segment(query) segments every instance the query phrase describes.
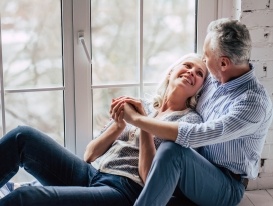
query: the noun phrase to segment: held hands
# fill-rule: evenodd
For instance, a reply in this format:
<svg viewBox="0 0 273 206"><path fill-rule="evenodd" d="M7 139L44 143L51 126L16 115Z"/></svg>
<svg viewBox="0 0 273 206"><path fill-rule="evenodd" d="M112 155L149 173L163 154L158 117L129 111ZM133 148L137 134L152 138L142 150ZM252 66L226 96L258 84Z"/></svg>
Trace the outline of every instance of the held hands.
<svg viewBox="0 0 273 206"><path fill-rule="evenodd" d="M112 118L115 122L117 124L118 128L120 128L124 129L126 125L126 123L124 119L123 120L124 116L123 105L122 107L123 102L118 102L116 108L117 106L117 110L114 111L116 112L111 113L112 109L112 105L115 103L115 99L113 99L112 102L110 112Z"/></svg>
<svg viewBox="0 0 273 206"><path fill-rule="evenodd" d="M144 109L140 100L129 97L123 96L113 100L111 106L110 113L113 119L116 121L119 119L120 122L122 118L126 121L126 122L131 123L135 120L133 119L140 115L145 115L146 117L146 113Z"/></svg>

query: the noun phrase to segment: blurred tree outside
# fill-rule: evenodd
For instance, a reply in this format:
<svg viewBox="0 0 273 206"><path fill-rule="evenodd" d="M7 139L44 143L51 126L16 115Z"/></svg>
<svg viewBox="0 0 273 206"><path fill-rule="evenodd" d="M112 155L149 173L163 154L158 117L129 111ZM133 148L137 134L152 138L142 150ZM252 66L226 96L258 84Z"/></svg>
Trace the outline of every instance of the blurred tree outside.
<svg viewBox="0 0 273 206"><path fill-rule="evenodd" d="M28 0L1 0L0 5L2 46L3 68L3 76L5 108L1 107L1 112L5 112L6 132L20 125L29 125L38 129L48 134L60 144L64 146L64 125L63 102L63 89L57 90L48 90L45 88L52 88L63 87L62 54L61 19L61 2L56 0L46 0L42 1ZM33 179L33 177L23 172L23 169L14 177L14 181L25 181ZM1 123L0 128L2 134L3 132L3 126Z"/></svg>
<svg viewBox="0 0 273 206"><path fill-rule="evenodd" d="M33 126L52 135L60 144L64 144L63 103L63 91L43 91L25 92L25 89L36 89L48 87L63 87L62 55L61 18L61 8L60 1L52 0L39 1L31 0L1 0L0 4L1 18L2 45L4 90L15 90L19 92L11 93L5 92L5 102L6 130L8 131L20 124L29 125Z"/></svg>
<svg viewBox="0 0 273 206"><path fill-rule="evenodd" d="M138 40L139 36L139 15L138 0L91 0L91 37L92 41L91 45L92 51L92 85L95 86L107 84L128 84L132 83L136 84L140 84L139 58L138 53L139 44ZM166 69L179 58L185 54L190 52L194 52L195 42L195 1L189 0L151 0L143 2L143 77L144 83L158 83L165 73ZM116 88L104 89L93 89L93 106L94 136L96 136L109 119L109 110L111 99L123 95L133 96L138 98L142 95L139 92L139 87L128 87L126 88L117 86ZM156 86L144 87L145 93L154 93Z"/></svg>

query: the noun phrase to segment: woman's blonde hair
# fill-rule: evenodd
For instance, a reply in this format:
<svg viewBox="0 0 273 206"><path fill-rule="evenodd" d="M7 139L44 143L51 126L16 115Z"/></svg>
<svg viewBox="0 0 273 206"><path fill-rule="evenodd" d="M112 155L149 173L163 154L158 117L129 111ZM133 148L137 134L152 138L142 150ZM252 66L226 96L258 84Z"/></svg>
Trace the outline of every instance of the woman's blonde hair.
<svg viewBox="0 0 273 206"><path fill-rule="evenodd" d="M152 101L153 101L153 106L155 109L159 109L162 106L163 102L167 89L169 82L168 77L170 73L176 66L180 65L187 59L197 59L202 61L202 56L198 54L194 53L190 53L183 56L179 59L167 69L167 73L161 83L159 83L158 87ZM202 89L200 88L195 95L189 98L186 103L186 106L189 108L195 109L197 102L200 90Z"/></svg>

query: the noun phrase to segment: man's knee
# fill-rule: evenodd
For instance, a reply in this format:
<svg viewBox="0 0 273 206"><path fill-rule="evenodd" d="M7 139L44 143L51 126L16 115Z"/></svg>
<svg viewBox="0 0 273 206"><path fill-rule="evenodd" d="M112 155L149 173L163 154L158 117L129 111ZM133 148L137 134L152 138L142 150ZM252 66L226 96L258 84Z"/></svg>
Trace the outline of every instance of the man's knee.
<svg viewBox="0 0 273 206"><path fill-rule="evenodd" d="M155 160L162 159L167 161L167 160L169 161L174 158L178 158L177 157L181 152L181 150L186 149L181 146L173 142L169 141L165 141L163 142L162 142L156 153Z"/></svg>
<svg viewBox="0 0 273 206"><path fill-rule="evenodd" d="M163 142L162 142L156 153L155 158L154 156L154 161L160 162L161 161L167 163L165 162L178 161L176 160L180 161L184 159L187 159L188 155L190 157L194 151L190 148L183 147L180 145L176 143L169 141L165 141Z"/></svg>

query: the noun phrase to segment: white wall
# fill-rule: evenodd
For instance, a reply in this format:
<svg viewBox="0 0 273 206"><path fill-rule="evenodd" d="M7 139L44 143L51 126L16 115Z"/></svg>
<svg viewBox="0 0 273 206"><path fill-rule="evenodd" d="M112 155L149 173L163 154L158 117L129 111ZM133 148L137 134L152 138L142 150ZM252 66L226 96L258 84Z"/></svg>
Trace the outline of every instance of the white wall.
<svg viewBox="0 0 273 206"><path fill-rule="evenodd" d="M246 25L250 31L251 36L253 44L252 54L251 57L251 61L254 65L256 74L262 84L265 86L271 97L272 102L273 100L273 0L242 0L241 2L240 21ZM273 124L272 124L268 133L264 147L263 151L262 156L261 166L259 175L257 179L249 182L248 190L261 189L266 189L273 188Z"/></svg>

